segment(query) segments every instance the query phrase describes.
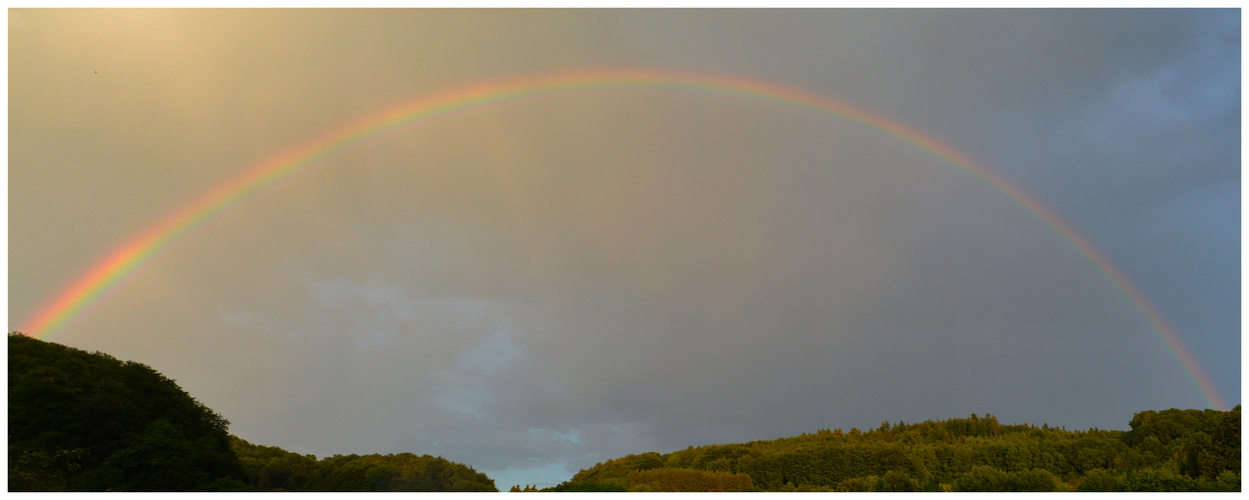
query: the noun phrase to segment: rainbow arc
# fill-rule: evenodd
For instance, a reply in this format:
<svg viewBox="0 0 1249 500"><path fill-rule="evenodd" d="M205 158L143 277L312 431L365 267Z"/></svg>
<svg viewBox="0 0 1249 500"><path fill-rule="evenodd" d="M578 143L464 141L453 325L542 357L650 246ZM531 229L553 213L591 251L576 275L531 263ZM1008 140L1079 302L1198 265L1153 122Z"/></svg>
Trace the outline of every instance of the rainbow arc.
<svg viewBox="0 0 1249 500"><path fill-rule="evenodd" d="M415 100L409 101L341 127L251 167L241 175L223 183L154 224L111 253L61 291L22 326L21 331L39 338L50 338L185 233L232 204L279 179L288 176L342 148L385 131L479 109L537 97L583 91L606 91L636 89L694 90L758 100L835 116L886 133L961 169L989 185L1054 233L1099 273L1143 316L1155 336L1167 346L1207 405L1224 411L1226 403L1177 333L1126 276L1080 234L1025 192L955 149L915 129L884 116L816 93L762 81L715 75L643 69L568 72L472 85Z"/></svg>

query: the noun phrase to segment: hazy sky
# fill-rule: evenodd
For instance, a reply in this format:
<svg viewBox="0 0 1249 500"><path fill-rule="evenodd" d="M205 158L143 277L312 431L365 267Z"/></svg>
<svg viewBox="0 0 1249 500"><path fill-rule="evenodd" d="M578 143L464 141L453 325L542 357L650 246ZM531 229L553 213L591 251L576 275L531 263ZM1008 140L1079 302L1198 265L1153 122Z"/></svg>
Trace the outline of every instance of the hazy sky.
<svg viewBox="0 0 1249 500"><path fill-rule="evenodd" d="M552 485L599 461L632 453L780 437L818 430L993 413L1001 422L1123 429L1137 410L1206 407L1180 361L1115 285L1056 234L997 189L902 139L859 123L743 97L655 89L556 95L440 119L355 143L230 206L177 241L51 340L150 364L232 422L230 430L244 439L307 454L424 452L473 465L506 489L514 483ZM475 83L588 68L651 68L725 75L803 89L874 111L950 145L1027 192L1106 255L1174 327L1229 404L1240 403L1240 13L1236 11L750 11L429 11L174 11L10 10L9 15L9 323L12 330L109 252L215 186L329 130L410 99Z"/></svg>

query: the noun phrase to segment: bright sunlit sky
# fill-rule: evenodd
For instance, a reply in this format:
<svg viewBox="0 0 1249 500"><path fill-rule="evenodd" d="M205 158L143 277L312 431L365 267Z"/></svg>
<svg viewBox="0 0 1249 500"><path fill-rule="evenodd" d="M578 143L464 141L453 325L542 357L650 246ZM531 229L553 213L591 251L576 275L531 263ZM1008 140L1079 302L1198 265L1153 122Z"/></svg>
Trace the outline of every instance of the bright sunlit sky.
<svg viewBox="0 0 1249 500"><path fill-rule="evenodd" d="M554 485L597 462L632 453L782 437L812 431L992 414L1002 422L1123 429L1137 410L1207 407L1189 369L1203 371L1230 406L1240 402L1241 17L1239 11L636 10L264 10L9 10L9 329L14 330L116 249L213 188L316 137L414 98L512 78L588 69L651 69L725 76L799 89L876 113L953 148L1033 198L1102 254L1171 326L1196 361L1187 367L1116 284L1066 240L1004 193L970 172L874 126L757 98L659 88L561 93L438 118L352 143L224 208L190 230L66 326L40 338L150 364L231 421L230 432L252 442L315 455L415 452L465 463L489 474L503 491L514 484Z"/></svg>

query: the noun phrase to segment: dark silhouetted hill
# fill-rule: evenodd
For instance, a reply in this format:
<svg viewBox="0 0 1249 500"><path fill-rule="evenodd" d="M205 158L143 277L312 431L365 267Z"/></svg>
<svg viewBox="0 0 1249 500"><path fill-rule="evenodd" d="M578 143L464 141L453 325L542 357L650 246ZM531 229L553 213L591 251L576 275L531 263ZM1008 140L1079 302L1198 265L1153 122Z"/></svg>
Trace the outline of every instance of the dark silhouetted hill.
<svg viewBox="0 0 1249 500"><path fill-rule="evenodd" d="M336 455L317 461L315 456L294 454L276 447L253 445L227 433L228 421L184 392L175 382L146 365L97 352L92 353L12 333L9 337L9 491L497 491L493 480L467 466L429 455Z"/></svg>
<svg viewBox="0 0 1249 500"><path fill-rule="evenodd" d="M498 491L492 479L468 466L437 457L407 453L389 455L335 455L318 460L315 456L292 453L277 447L254 445L236 437L232 437L232 447L252 479L251 486L258 491L311 491L332 492L367 491L475 492L493 492Z"/></svg>
<svg viewBox="0 0 1249 500"><path fill-rule="evenodd" d="M92 353L11 333L8 340L9 411L9 491L214 491L247 489L243 467L229 447L228 421L187 394L177 384L146 365L130 361L123 362L104 353Z"/></svg>

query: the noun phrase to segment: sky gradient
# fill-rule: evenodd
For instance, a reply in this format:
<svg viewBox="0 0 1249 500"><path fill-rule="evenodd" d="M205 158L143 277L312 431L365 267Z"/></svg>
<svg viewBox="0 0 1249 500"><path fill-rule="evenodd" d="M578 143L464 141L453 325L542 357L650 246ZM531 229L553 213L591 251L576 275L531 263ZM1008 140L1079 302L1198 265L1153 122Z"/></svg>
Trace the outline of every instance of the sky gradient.
<svg viewBox="0 0 1249 500"><path fill-rule="evenodd" d="M45 338L150 364L229 419L239 437L305 454L423 452L474 465L499 483L552 485L599 461L625 454L785 436L813 430L993 413L1000 421L1123 429L1134 411L1240 401L1240 20L1238 11L170 11L12 10L10 14L10 329L19 329L117 250L149 231L177 237ZM723 81L755 82L852 107L871 121L778 99L664 86L565 90L439 115L385 131L353 129L412 103L550 75L613 72L715 75ZM263 182L244 181L291 157L303 163ZM1189 372L1209 374L1205 395ZM949 149L933 155L916 136Z"/></svg>

